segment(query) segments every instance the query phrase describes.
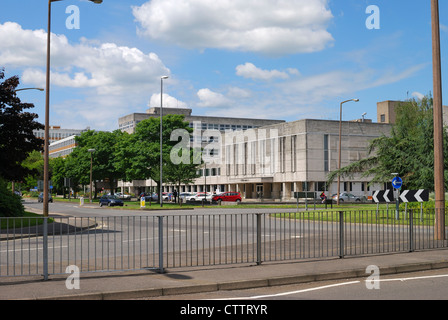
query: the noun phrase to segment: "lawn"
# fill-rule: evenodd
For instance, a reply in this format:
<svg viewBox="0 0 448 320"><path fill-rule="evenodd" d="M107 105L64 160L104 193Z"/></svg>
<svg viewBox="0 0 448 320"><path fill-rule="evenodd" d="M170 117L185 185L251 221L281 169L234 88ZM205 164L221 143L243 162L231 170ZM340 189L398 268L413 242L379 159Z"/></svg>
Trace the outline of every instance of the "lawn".
<svg viewBox="0 0 448 320"><path fill-rule="evenodd" d="M29 212L25 212L25 215L22 217L0 217L0 229L6 229L21 228L30 227L44 223L43 222L43 217L42 215ZM51 218L49 218L49 222L53 222Z"/></svg>

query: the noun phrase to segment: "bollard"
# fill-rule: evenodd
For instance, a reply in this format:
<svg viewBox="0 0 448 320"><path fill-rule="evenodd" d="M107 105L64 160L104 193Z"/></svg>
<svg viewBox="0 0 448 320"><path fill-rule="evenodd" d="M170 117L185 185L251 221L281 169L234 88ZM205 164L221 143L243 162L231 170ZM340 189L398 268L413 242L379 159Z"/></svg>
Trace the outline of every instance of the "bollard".
<svg viewBox="0 0 448 320"><path fill-rule="evenodd" d="M83 206L84 204L84 198L82 197L80 197L80 206Z"/></svg>

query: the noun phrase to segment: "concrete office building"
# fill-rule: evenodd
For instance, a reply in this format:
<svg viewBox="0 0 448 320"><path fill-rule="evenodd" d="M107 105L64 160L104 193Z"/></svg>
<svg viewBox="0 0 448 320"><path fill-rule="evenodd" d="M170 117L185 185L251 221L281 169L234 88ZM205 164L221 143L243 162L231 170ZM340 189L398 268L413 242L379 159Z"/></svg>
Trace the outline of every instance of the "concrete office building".
<svg viewBox="0 0 448 320"><path fill-rule="evenodd" d="M337 192L337 183L326 186L327 177L330 172L336 170L338 166L339 121L303 119L291 122L277 121L264 125L260 122L246 122L247 127L239 129L230 125L230 131L220 130L225 118L198 117L194 119L188 118L192 123L198 120L204 130L210 128L221 131L220 152L204 167L200 170L201 176L191 185L181 186L180 192L201 192L205 190L209 192L236 191L240 192L244 199L292 200L295 192L306 191L326 191L328 196ZM342 121L342 167L367 156L367 148L371 140L380 136L389 134L391 127L390 123L374 123L369 119L359 119L352 121ZM359 196L370 196L374 190L382 189L383 185L368 187L369 179L356 176L342 179L340 190L349 192ZM118 183L128 191L136 193L147 190L151 186L155 187L155 182L148 180L129 183ZM202 137L202 146L215 141ZM164 191L173 191L177 186L165 186ZM240 121L249 121L242 119L233 119L234 125Z"/></svg>
<svg viewBox="0 0 448 320"><path fill-rule="evenodd" d="M194 128L194 123L200 123L200 129L205 130L212 129L224 132L227 130L246 130L272 124L286 122L283 120L255 119L244 118L228 117L198 116L192 114L192 109L182 108L164 108L163 111L164 115L170 114L179 115L185 115L185 121L190 123L190 127ZM146 119L154 117L157 118L160 116L160 107L147 109L147 113L135 113L119 118L118 122L120 130L124 132L133 133L138 123Z"/></svg>
<svg viewBox="0 0 448 320"><path fill-rule="evenodd" d="M294 198L294 192L307 191L326 191L327 195L337 193L337 182L327 187L326 182L328 173L337 169L338 165L339 121L305 119L286 123L262 127L254 130L250 133L242 132L243 137L224 142L222 150L223 154L219 174L214 175L207 171L207 176L197 179L195 185L202 191L207 183L207 191L239 191L245 199L254 199L261 198L266 199L289 200ZM369 141L382 135L388 135L392 126L388 124L380 124L367 121L344 121L342 128L342 167L366 157ZM341 192L347 191L359 196L370 196L375 187L382 190L383 186L368 187L369 178L362 178L356 175L351 178L344 178L341 182ZM186 186L187 191L192 187Z"/></svg>
<svg viewBox="0 0 448 320"><path fill-rule="evenodd" d="M86 131L90 131L90 126L85 129L63 129L59 126L50 126L49 129L49 140L50 144L57 141L67 138L74 135L79 135ZM34 130L33 133L36 137L41 139L45 139L45 131L46 130L43 129L39 130Z"/></svg>
<svg viewBox="0 0 448 320"><path fill-rule="evenodd" d="M49 157L51 158L64 157L64 158L68 156L77 146L78 145L75 139L77 135L73 135L68 137L51 143L49 147Z"/></svg>
<svg viewBox="0 0 448 320"><path fill-rule="evenodd" d="M394 124L396 120L396 115L395 108L403 101L396 101L386 100L388 101L378 102L377 105L377 122L380 123L385 123ZM445 126L448 126L448 106L444 106L442 107L443 113L443 122Z"/></svg>

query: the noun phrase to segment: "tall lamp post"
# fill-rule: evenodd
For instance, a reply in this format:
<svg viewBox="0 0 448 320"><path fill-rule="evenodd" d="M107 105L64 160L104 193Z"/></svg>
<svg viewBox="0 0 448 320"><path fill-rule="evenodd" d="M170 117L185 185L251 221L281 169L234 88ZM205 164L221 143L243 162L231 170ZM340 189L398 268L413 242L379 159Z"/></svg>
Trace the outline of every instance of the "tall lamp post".
<svg viewBox="0 0 448 320"><path fill-rule="evenodd" d="M90 154L90 161L91 159L90 168L90 187L89 198L89 202L92 203L92 185L93 167L93 153L97 150L93 149L88 149L88 151Z"/></svg>
<svg viewBox="0 0 448 320"><path fill-rule="evenodd" d="M341 152L342 146L341 148L342 136L342 108L343 104L349 102L353 101L355 102L359 102L359 99L349 99L351 100L347 100L340 103L340 110L339 129L339 149L338 154L339 152L338 161L338 170L342 169L341 168ZM340 173L338 174L337 191L337 205L341 204L340 203Z"/></svg>
<svg viewBox="0 0 448 320"><path fill-rule="evenodd" d="M163 110L163 80L165 80L169 78L168 76L162 76L161 79L161 97L160 118L160 191L159 196L160 202L160 206L163 207L163 178L163 147L162 138Z"/></svg>
<svg viewBox="0 0 448 320"><path fill-rule="evenodd" d="M63 1L61 0L48 0L48 17L47 40L47 50L46 73L46 91L45 114L45 129L44 160L44 171L43 212L44 217L48 217L48 210L49 188L49 118L50 86L50 71L51 39L51 14L52 2ZM101 4L103 0L88 0L97 4Z"/></svg>
<svg viewBox="0 0 448 320"><path fill-rule="evenodd" d="M431 0L432 30L433 71L433 106L434 128L434 179L435 201L435 236L436 240L445 240L445 201L444 178L443 138L443 122L442 99L441 61L439 13L439 7L438 0Z"/></svg>

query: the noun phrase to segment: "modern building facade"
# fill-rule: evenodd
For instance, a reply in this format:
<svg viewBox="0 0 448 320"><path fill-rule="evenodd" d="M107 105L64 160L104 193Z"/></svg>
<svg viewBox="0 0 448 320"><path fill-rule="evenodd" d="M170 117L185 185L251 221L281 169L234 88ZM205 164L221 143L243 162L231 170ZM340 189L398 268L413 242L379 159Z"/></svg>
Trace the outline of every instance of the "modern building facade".
<svg viewBox="0 0 448 320"><path fill-rule="evenodd" d="M49 131L49 138L50 144L57 141L67 138L74 135L79 135L84 132L90 130L89 126L85 129L63 129L59 126L50 126ZM45 139L45 130L43 129L41 130L34 130L33 132L36 137L41 139Z"/></svg>
<svg viewBox="0 0 448 320"><path fill-rule="evenodd" d="M51 158L64 157L64 158L68 156L77 146L78 145L75 139L77 135L73 135L51 143L49 147L49 157Z"/></svg>
<svg viewBox="0 0 448 320"><path fill-rule="evenodd" d="M234 131L239 130L246 130L272 124L286 122L283 120L257 119L230 117L223 117L201 116L192 115L192 109L182 108L164 108L163 111L164 115L170 114L179 115L185 115L185 121L190 123L190 127L193 128L195 123L200 124L200 130L206 130L211 129L218 130L224 133L226 130L230 130ZM147 109L147 113L135 113L119 118L118 122L120 130L124 132L133 133L138 123L146 119L154 117L156 118L160 117L160 107Z"/></svg>
<svg viewBox="0 0 448 320"><path fill-rule="evenodd" d="M235 191L240 192L244 199L292 200L295 192L308 191L326 191L327 195L337 193L337 182L327 187L326 183L328 174L338 168L339 121L303 119L291 122L258 120L204 117L186 118L192 127L199 129L196 133L202 141L202 147L213 144L210 149L220 149L213 156L209 156L205 166L200 171L201 176L193 184L181 186L180 192L212 192ZM360 119L342 122L342 167L366 157L370 140L390 133L391 123L374 123L368 119ZM346 191L359 196L370 196L375 189L383 186L369 186L370 178L355 176L341 181L341 192ZM152 180L118 184L123 187L128 191L136 194L156 186ZM212 135L221 134L217 142L206 135L211 133L205 129L219 131ZM178 187L165 185L163 191L172 191ZM134 115L134 121L138 118Z"/></svg>

